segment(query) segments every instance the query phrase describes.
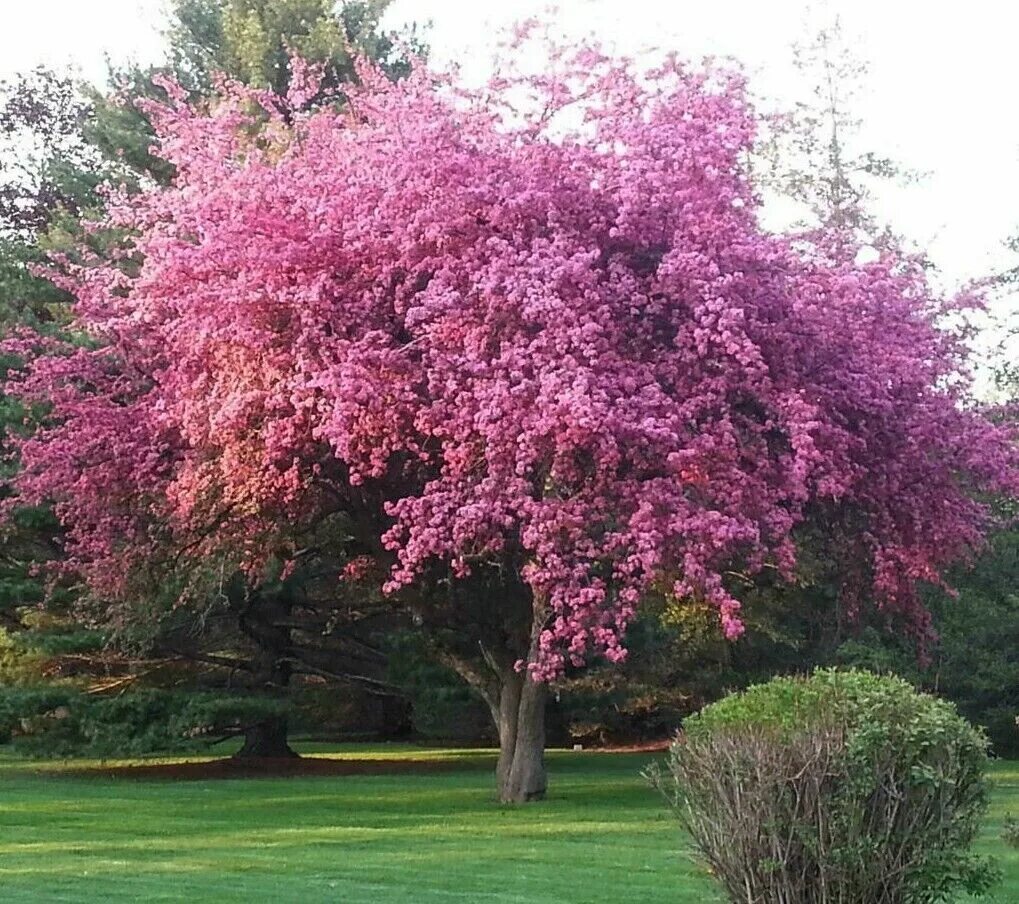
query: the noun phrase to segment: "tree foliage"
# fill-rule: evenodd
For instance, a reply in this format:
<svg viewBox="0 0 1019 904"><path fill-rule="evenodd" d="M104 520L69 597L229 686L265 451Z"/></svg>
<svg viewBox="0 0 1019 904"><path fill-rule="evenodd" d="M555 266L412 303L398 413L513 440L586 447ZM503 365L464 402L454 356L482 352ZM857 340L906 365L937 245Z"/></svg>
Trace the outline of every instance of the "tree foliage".
<svg viewBox="0 0 1019 904"><path fill-rule="evenodd" d="M535 648L521 650L536 677L551 678L592 650L616 659L637 600L658 582L715 606L730 637L743 630L729 570L794 572L796 526L818 516L839 539L846 571L883 602L925 623L915 586L978 546L988 513L971 491L1012 485L1010 434L965 407L964 349L961 335L937 323L971 301L936 298L915 261L891 252L866 267L761 231L740 159L753 140L754 120L737 76L669 63L645 81L587 48L563 77L501 82L454 100L423 70L394 85L367 63L350 112L298 112L311 83L301 62L285 105L236 86L208 113L169 83L170 104L149 108L176 181L117 201L104 226L135 233L120 257L70 268L79 326L101 341L99 349L42 349L20 391L54 404L52 423L20 447L25 467L17 481L23 500L56 499L73 564L104 595L131 594L133 577L187 553L259 573L268 557L294 558L306 533L331 520L339 559L361 553L384 564L386 593L413 598L440 573L452 583L493 565L516 573L539 608ZM533 92L547 116L513 121L507 104L521 86ZM582 97L586 123L576 130L550 116Z"/></svg>
<svg viewBox="0 0 1019 904"><path fill-rule="evenodd" d="M829 557L842 609L854 614L872 600L922 638L929 622L917 588L978 548L992 517L980 494L1015 487L1013 436L970 405L963 315L978 297L941 298L927 284L923 262L887 246L874 262L856 263L853 231L827 220L810 235L771 235L759 226L755 185L745 167L759 125L738 73L669 61L643 74L588 47L555 53L548 73L525 78L506 72L480 91L463 91L420 66L408 74L385 42L373 44L377 63L350 56L353 4L327 27L322 3L181 2L169 80L156 72L124 73L125 107L97 97L88 138L125 177L106 210L54 259L53 282L73 298L73 344L47 334L13 337L5 351L27 365L13 387L23 404L46 414L38 432L10 438L22 467L8 482L9 507L52 504L60 524L64 574L84 580L100 623L116 628L229 615L261 690L281 690L298 668L347 679L322 637L365 665L358 680L380 688L383 674L374 638L386 610L413 623L430 652L476 686L500 728L502 796L527 800L545 789L533 752L543 741L543 683L596 658L623 660L623 635L641 600L664 595L715 613L730 639L743 632L760 586L798 581L807 558ZM207 72L222 62L234 79L211 86ZM369 24L379 8L358 6Z"/></svg>
<svg viewBox="0 0 1019 904"><path fill-rule="evenodd" d="M1009 757L1019 752L1019 659L1015 653L1019 646L1019 539L1014 529L1000 532L993 539L987 551L972 566L950 576L956 597L933 593L930 603L937 638L926 661L918 661L915 653L894 634L869 627L846 640L833 657L841 663L900 674L926 690L952 700L964 716L986 729L996 754Z"/></svg>
<svg viewBox="0 0 1019 904"><path fill-rule="evenodd" d="M408 72L407 52L418 53L424 50L414 31L399 37L385 32L379 22L390 0L371 0L337 3L332 0L176 0L169 37L173 69L182 83L191 89L208 87L215 73L225 73L247 84L286 95L290 76L289 59L293 54L323 67L323 79L329 89L356 81L354 58L359 52L375 60L393 76Z"/></svg>

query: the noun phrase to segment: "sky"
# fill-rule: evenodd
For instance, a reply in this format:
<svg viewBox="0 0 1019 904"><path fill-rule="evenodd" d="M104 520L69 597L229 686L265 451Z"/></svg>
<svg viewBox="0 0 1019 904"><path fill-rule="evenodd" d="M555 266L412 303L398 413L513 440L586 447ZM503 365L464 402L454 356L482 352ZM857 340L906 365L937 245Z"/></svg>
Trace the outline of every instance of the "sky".
<svg viewBox="0 0 1019 904"><path fill-rule="evenodd" d="M809 26L838 14L857 54L871 66L855 111L863 121L859 146L889 156L923 176L914 186L884 188L878 199L879 214L929 253L948 288L1003 266L1010 260L1003 242L1019 229L1019 121L1014 98L1016 37L1019 33L1019 3L997 0L937 3L921 0L714 0L557 0L554 13L546 0L395 0L387 14L387 25L431 21L427 39L437 63L459 63L464 79L478 81L489 71L498 31L529 15L551 16L568 36L594 35L617 51L634 55L651 48L673 49L695 58L711 55L734 56L748 68L755 91L782 107L803 94L791 62L791 45L808 34ZM107 55L116 61L154 62L160 59L166 0L0 0L0 77L39 64L77 67L85 78L103 80ZM1001 301L998 315L1012 314L1013 305Z"/></svg>

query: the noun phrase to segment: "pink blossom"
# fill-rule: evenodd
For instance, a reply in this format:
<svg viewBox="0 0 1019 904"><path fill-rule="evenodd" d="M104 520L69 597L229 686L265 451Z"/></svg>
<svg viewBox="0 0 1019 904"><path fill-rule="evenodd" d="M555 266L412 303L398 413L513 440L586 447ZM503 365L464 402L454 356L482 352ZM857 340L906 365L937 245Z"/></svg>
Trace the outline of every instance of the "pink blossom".
<svg viewBox="0 0 1019 904"><path fill-rule="evenodd" d="M338 510L374 531L387 593L411 591L436 564L461 577L485 561L515 567L549 614L531 673L545 680L596 652L619 661L625 630L650 587L715 605L728 638L744 629L728 570L795 572L797 527L818 513L838 532L848 572L882 603L926 623L916 590L979 546L989 516L980 494L1016 488L1014 438L970 405L963 334L944 325L945 315L975 302L936 296L920 261L891 253L859 265L832 243L766 233L743 161L754 140L755 120L739 73L669 62L648 74L587 47L559 54L555 76L502 76L486 89L465 92L424 69L393 85L365 63L345 109L324 108L287 120L268 97L228 84L210 109L193 109L171 86L167 105L152 108L162 155L177 167L175 184L112 197L104 226L132 236L122 254L62 265L75 297L76 327L97 341L87 348L16 347L35 354L13 391L53 404L47 426L18 444L20 501L52 500L66 530L69 562L100 595L129 594L131 575L184 546L196 557L231 556L253 572L295 532ZM296 62L294 105L306 101L312 77ZM514 109L522 85L545 117ZM351 562L344 579L378 573ZM581 115L552 121L571 104Z"/></svg>

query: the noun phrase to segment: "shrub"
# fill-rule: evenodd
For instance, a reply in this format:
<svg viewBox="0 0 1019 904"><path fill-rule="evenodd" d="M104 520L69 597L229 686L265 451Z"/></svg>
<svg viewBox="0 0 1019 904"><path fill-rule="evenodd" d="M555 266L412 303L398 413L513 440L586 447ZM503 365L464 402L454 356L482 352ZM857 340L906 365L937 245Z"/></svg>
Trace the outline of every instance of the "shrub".
<svg viewBox="0 0 1019 904"><path fill-rule="evenodd" d="M986 805L986 739L946 702L914 691L904 680L857 671L820 670L808 678L779 678L719 701L687 720L667 759L667 771L653 770L651 780L664 794L733 902L799 904L927 904L948 899L954 891L985 892L995 877L990 864L968 853Z"/></svg>
<svg viewBox="0 0 1019 904"><path fill-rule="evenodd" d="M50 757L89 756L93 757L132 756L193 750L240 729L246 724L288 713L287 700L264 696L152 689L136 690L113 696L92 695L67 685L0 689L0 743L12 743L18 751L29 756Z"/></svg>
<svg viewBox="0 0 1019 904"><path fill-rule="evenodd" d="M1002 839L1008 846L1019 849L1019 821L1009 815L1006 817L1001 835Z"/></svg>
<svg viewBox="0 0 1019 904"><path fill-rule="evenodd" d="M37 613L22 615L23 629L12 632L0 627L0 688L15 686L37 686L57 677L72 675L107 665L99 655L106 638L99 632L84 630L53 622L47 623L36 617Z"/></svg>
<svg viewBox="0 0 1019 904"><path fill-rule="evenodd" d="M26 648L15 635L0 627L0 686L22 685L39 682L44 676L48 658L37 651Z"/></svg>
<svg viewBox="0 0 1019 904"><path fill-rule="evenodd" d="M639 742L664 738L673 734L684 716L692 710L689 693L682 689L634 680L621 670L612 666L562 682L560 710L571 741L590 745Z"/></svg>
<svg viewBox="0 0 1019 904"><path fill-rule="evenodd" d="M14 738L27 735L51 713L50 722L63 721L69 703L79 695L73 688L55 685L38 687L5 687L0 690L0 744L10 743Z"/></svg>

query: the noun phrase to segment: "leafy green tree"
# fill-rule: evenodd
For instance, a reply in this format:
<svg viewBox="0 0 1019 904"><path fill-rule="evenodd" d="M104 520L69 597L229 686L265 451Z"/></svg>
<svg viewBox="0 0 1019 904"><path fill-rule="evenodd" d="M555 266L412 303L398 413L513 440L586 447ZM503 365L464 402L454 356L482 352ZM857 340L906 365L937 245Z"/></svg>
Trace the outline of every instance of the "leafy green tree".
<svg viewBox="0 0 1019 904"><path fill-rule="evenodd" d="M354 57L358 52L377 62L395 79L409 72L411 55L425 55L426 47L414 28L402 36L383 31L379 21L391 0L267 0L173 0L167 32L168 65L156 67L128 67L111 72L114 92L87 91L92 113L82 130L87 143L100 151L107 160L127 166L126 179L143 175L165 183L172 175L172 166L149 152L154 136L146 115L124 98L162 98L162 90L155 82L167 74L197 97L215 94L218 73L253 86L267 88L281 95L287 93L290 77L289 58L295 54L323 68L322 96L331 95L336 87L356 80Z"/></svg>
<svg viewBox="0 0 1019 904"><path fill-rule="evenodd" d="M414 31L398 39L382 30L379 22L390 0L336 3L332 0L176 0L169 37L171 66L184 85L204 93L215 71L222 71L250 85L269 88L284 95L289 83L288 59L293 53L325 67L326 88L332 88L355 80L354 53L358 51L381 63L394 77L408 72L407 49L421 54L424 48Z"/></svg>

